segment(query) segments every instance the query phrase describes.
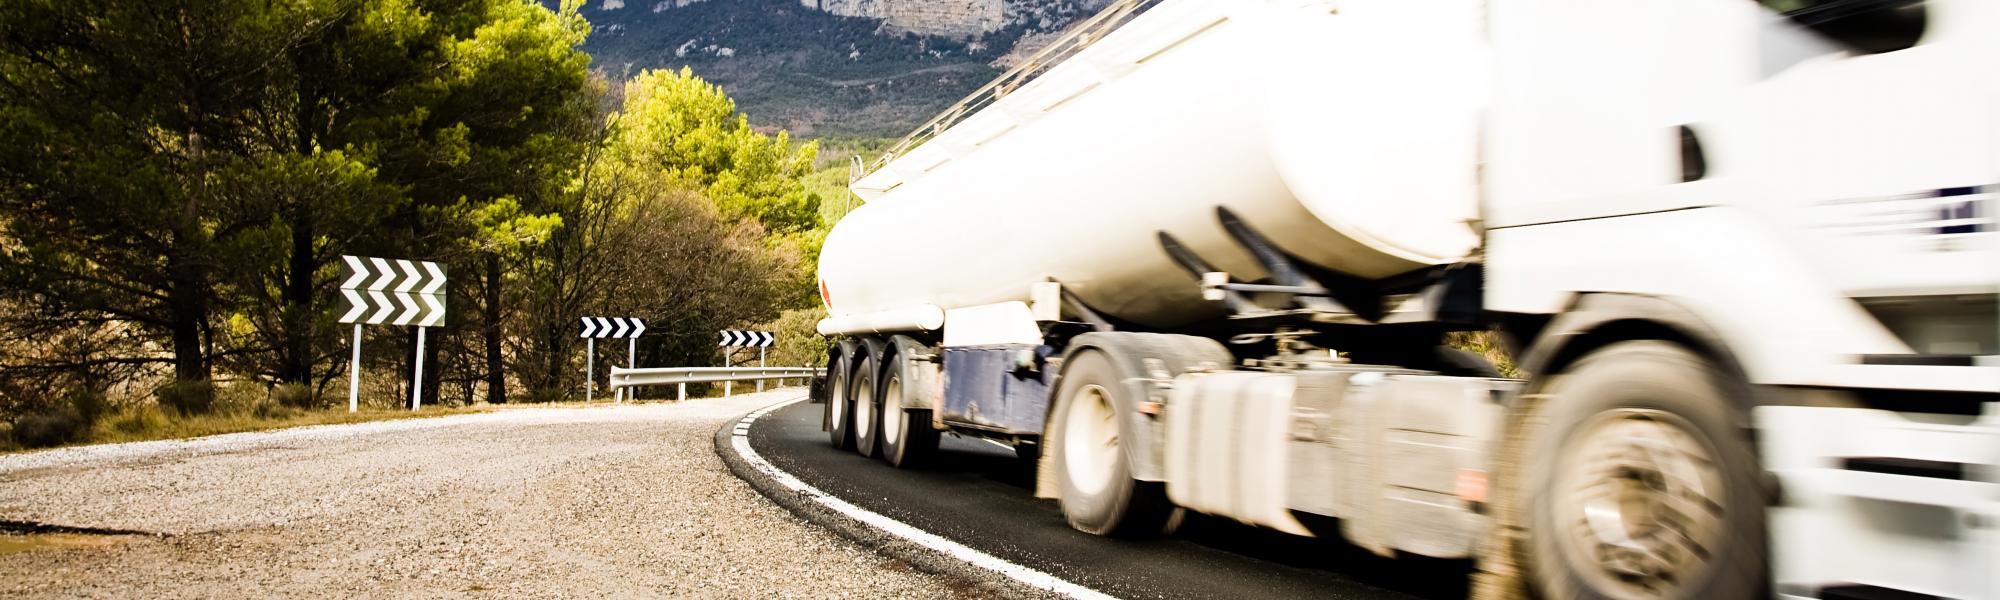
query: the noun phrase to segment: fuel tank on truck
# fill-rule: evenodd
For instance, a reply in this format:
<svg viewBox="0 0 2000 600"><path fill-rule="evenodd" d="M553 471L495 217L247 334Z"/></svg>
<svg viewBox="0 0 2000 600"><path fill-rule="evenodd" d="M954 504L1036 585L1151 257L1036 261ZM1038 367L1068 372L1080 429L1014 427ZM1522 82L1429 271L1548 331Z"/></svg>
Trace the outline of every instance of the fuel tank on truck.
<svg viewBox="0 0 2000 600"><path fill-rule="evenodd" d="M1142 325L1169 328L1221 316L1220 308L1201 299L1196 279L1164 254L1158 233L1167 232L1235 280L1254 281L1266 274L1219 226L1217 208L1226 207L1285 251L1318 266L1363 278L1383 278L1460 260L1475 249L1477 124L1488 78L1477 1L1165 0L1034 79L855 181L851 189L867 202L838 223L825 242L818 267L822 294L834 318L934 307L943 309L1028 299L1032 283L1055 279L1096 311Z"/></svg>

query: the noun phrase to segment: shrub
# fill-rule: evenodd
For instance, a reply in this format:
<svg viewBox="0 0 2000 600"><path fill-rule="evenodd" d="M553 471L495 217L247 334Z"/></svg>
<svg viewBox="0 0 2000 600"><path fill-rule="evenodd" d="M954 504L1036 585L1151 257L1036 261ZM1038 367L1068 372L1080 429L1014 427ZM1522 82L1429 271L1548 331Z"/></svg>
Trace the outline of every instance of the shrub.
<svg viewBox="0 0 2000 600"><path fill-rule="evenodd" d="M86 389L73 392L65 399L65 403L73 407L86 426L96 422L111 411L111 404L106 394L98 390Z"/></svg>
<svg viewBox="0 0 2000 600"><path fill-rule="evenodd" d="M552 389L539 388L529 390L526 398L526 402L533 403L545 403L560 402L568 399L564 390L556 389Z"/></svg>
<svg viewBox="0 0 2000 600"><path fill-rule="evenodd" d="M6 434L15 445L25 448L51 447L86 440L93 424L111 408L104 391L73 381L57 381L29 388L16 386L8 388L6 402L10 425Z"/></svg>
<svg viewBox="0 0 2000 600"><path fill-rule="evenodd" d="M186 415L208 414L216 408L216 389L213 383L208 381L174 381L163 385L155 390L154 395L160 407Z"/></svg>
<svg viewBox="0 0 2000 600"><path fill-rule="evenodd" d="M817 322L828 315L823 307L785 311L775 320L754 326L754 329L773 332L777 340L767 356L769 366L818 366L825 362L830 343L827 338L817 334Z"/></svg>
<svg viewBox="0 0 2000 600"><path fill-rule="evenodd" d="M273 400L257 403L250 412L254 416L260 419L279 420L291 418L299 414L302 409Z"/></svg>
<svg viewBox="0 0 2000 600"><path fill-rule="evenodd" d="M1445 340L1449 347L1477 354L1489 361L1504 377L1520 377L1512 357L1507 353L1496 332L1492 331L1473 331L1448 333Z"/></svg>
<svg viewBox="0 0 2000 600"><path fill-rule="evenodd" d="M312 388L302 384L291 383L278 385L272 389L271 396L276 403L284 407L303 409L317 409L325 407L320 403L321 399L314 392Z"/></svg>
<svg viewBox="0 0 2000 600"><path fill-rule="evenodd" d="M37 448L57 446L82 440L90 425L73 405L65 403L21 415L13 422L12 435L15 443L25 448Z"/></svg>
<svg viewBox="0 0 2000 600"><path fill-rule="evenodd" d="M261 384L252 382L236 382L215 386L212 413L222 415L250 415L259 411L261 405L272 403L270 389Z"/></svg>
<svg viewBox="0 0 2000 600"><path fill-rule="evenodd" d="M106 426L113 431L135 437L151 437L151 434L167 429L170 424L169 419L159 406L143 404L127 408L115 415L106 422Z"/></svg>

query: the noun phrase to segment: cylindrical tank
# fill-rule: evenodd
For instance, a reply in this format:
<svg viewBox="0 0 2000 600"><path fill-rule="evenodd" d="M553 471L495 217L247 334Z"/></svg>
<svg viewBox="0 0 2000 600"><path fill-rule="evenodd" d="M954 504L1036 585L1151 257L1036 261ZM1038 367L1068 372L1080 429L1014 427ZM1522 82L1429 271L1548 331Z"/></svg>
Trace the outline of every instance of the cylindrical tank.
<svg viewBox="0 0 2000 600"><path fill-rule="evenodd" d="M1197 282L1162 251L1157 233L1167 231L1215 266L1249 282L1265 274L1218 226L1216 207L1227 207L1290 254L1326 268L1365 278L1383 278L1461 259L1475 248L1477 119L1486 78L1476 2L1241 0L1167 0L1028 84L856 182L853 189L868 202L838 223L824 244L819 267L822 295L836 318L933 304L945 309L1029 298L1031 284L1054 278L1100 313L1163 329L1219 316L1221 308L1200 298Z"/></svg>

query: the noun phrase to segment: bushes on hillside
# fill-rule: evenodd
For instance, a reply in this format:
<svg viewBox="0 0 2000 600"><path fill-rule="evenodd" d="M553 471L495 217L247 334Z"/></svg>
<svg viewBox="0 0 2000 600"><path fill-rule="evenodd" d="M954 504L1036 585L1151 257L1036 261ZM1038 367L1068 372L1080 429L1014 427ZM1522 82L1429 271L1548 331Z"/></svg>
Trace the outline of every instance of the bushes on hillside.
<svg viewBox="0 0 2000 600"><path fill-rule="evenodd" d="M86 437L93 423L108 410L109 405L102 390L76 389L55 400L33 408L16 412L8 433L14 445L26 448L50 447L81 441Z"/></svg>
<svg viewBox="0 0 2000 600"><path fill-rule="evenodd" d="M197 415L211 413L215 406L216 390L214 384L208 381L172 381L161 386L154 391L154 398L160 407L173 411L182 415Z"/></svg>
<svg viewBox="0 0 2000 600"><path fill-rule="evenodd" d="M324 408L310 388L296 385L269 386L261 382L243 381L224 383L167 383L156 388L149 398L135 398L115 407L105 390L56 376L33 385L18 379L0 381L0 449L33 449L104 440L149 439L177 429L177 421L206 422L274 421L294 418L306 411Z"/></svg>
<svg viewBox="0 0 2000 600"><path fill-rule="evenodd" d="M0 447L44 447L70 443L85 437L91 423L108 410L105 392L96 379L73 373L42 373L38 375L0 378L0 426L4 426L4 436L0 436Z"/></svg>
<svg viewBox="0 0 2000 600"><path fill-rule="evenodd" d="M15 443L23 447L34 448L56 446L79 440L89 425L72 406L58 405L43 410L22 415L16 419L11 432Z"/></svg>
<svg viewBox="0 0 2000 600"><path fill-rule="evenodd" d="M320 398L315 394L312 388L299 384L282 384L272 389L270 396L277 405L290 408L303 409L315 409L324 408Z"/></svg>
<svg viewBox="0 0 2000 600"><path fill-rule="evenodd" d="M166 429L170 424L170 419L157 405L143 404L124 409L107 419L103 424L108 430L128 436L138 436Z"/></svg>

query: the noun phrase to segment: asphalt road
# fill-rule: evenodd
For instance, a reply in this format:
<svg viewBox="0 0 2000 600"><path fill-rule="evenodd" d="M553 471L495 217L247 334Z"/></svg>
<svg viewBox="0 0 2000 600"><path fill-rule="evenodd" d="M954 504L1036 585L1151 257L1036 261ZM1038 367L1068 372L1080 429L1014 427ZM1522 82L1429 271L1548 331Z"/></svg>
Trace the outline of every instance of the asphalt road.
<svg viewBox="0 0 2000 600"><path fill-rule="evenodd" d="M822 405L801 402L758 419L749 433L752 446L767 460L809 484L852 503L1007 560L1123 598L1464 598L1470 563L1417 558L1385 559L1339 541L1295 537L1212 518L1192 517L1171 538L1139 541L1103 539L1074 531L1067 525L1054 501L1033 498L1033 466L1016 459L1011 450L984 441L946 436L937 461L922 470L897 470L880 461L833 449L819 427Z"/></svg>

